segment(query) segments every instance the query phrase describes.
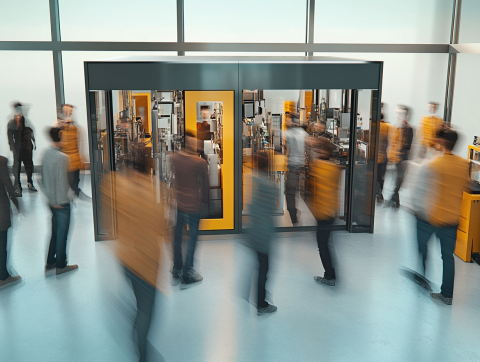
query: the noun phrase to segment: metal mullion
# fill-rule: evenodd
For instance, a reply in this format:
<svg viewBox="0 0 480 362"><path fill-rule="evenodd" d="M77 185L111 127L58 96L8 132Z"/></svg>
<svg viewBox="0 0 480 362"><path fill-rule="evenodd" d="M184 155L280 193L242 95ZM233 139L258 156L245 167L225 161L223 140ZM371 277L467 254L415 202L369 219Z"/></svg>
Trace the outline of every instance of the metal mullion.
<svg viewBox="0 0 480 362"><path fill-rule="evenodd" d="M185 40L184 27L184 0L177 0L177 44L183 44ZM178 56L184 56L185 54L185 50L178 50L177 52Z"/></svg>
<svg viewBox="0 0 480 362"><path fill-rule="evenodd" d="M307 9L306 30L306 39L305 43L308 44L313 44L314 42L314 29L315 7L315 0L307 0ZM304 54L307 56L313 56L313 51L308 51Z"/></svg>
<svg viewBox="0 0 480 362"><path fill-rule="evenodd" d="M457 53L450 53L449 58L447 74L447 79L445 95L444 114L444 122L449 124L451 123L454 95L455 81L456 71L457 57ZM452 22L451 29L450 44L458 44L460 29L461 14L462 0L455 0L453 9L452 14Z"/></svg>
<svg viewBox="0 0 480 362"><path fill-rule="evenodd" d="M53 47L52 46L52 50L54 74L55 90L56 100L56 104L58 110L65 102L64 87L63 68L62 51ZM51 29L52 45L60 43L61 41L60 21L59 14L59 7L58 0L49 0L50 12L50 21Z"/></svg>

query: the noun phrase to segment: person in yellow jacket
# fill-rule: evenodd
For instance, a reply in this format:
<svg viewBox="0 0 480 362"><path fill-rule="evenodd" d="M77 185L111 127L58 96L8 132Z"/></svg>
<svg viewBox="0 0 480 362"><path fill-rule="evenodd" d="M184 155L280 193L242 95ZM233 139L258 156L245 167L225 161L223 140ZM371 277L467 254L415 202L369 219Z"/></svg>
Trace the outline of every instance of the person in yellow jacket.
<svg viewBox="0 0 480 362"><path fill-rule="evenodd" d="M69 158L68 180L71 188L77 198L81 192L79 185L80 181L80 170L84 168L84 164L80 155L79 147L80 141L80 134L79 130L73 121L73 106L69 104L65 104L62 108L62 121L57 125L62 131L62 142L61 149Z"/></svg>
<svg viewBox="0 0 480 362"><path fill-rule="evenodd" d="M383 112L381 116L379 135L379 149L378 153L377 174L377 182L376 197L377 203L383 203L384 201L383 191L386 171L388 162L387 152L393 132L393 126L385 121Z"/></svg>
<svg viewBox="0 0 480 362"><path fill-rule="evenodd" d="M113 172L105 175L101 185L102 205L107 218L113 204L116 221L115 240L111 242L110 247L124 269L125 276L131 285L136 301L137 310L134 322L135 329L134 342L138 350L140 361L149 361L153 354L159 354L148 341L147 338L154 312L155 299L157 290L164 292L166 287L167 273L163 267L165 244L171 240L167 218L169 207L169 191L164 183L160 181L160 202L157 204L157 195L155 191L155 186L150 177L132 169L127 169L121 172Z"/></svg>
<svg viewBox="0 0 480 362"><path fill-rule="evenodd" d="M434 148L436 135L439 130L443 124L443 120L439 117L435 116L438 108L438 103L432 101L428 103L427 110L429 115L424 116L420 122L417 132L417 138L420 142L419 157L423 159L427 156L427 151Z"/></svg>
<svg viewBox="0 0 480 362"><path fill-rule="evenodd" d="M314 280L318 283L330 286L334 286L336 281L336 276L329 244L329 240L331 232L330 228L338 214L340 203L340 189L341 167L329 161L333 153L333 148L332 144L328 139L321 137L311 142L316 157L310 164L309 184L310 196L307 203L311 211L317 222L317 230L316 234L318 247L321 260L325 271L323 276L314 276Z"/></svg>
<svg viewBox="0 0 480 362"><path fill-rule="evenodd" d="M403 182L407 168L407 163L413 139L413 130L408 122L409 112L409 108L404 105L398 105L396 110L398 123L394 130L392 143L388 155L388 162L394 164L396 169L395 189L390 200L390 206L398 209L400 206L400 201L399 192Z"/></svg>
<svg viewBox="0 0 480 362"><path fill-rule="evenodd" d="M437 133L437 147L444 151L444 155L436 158L429 162L421 171L417 180L414 192L413 204L417 221L417 236L418 248L422 261L422 272L425 273L428 242L433 233L440 241L443 264L443 277L440 293L431 293L432 298L439 300L448 305L452 304L455 270L453 253L455 248L458 224L459 224L463 192L468 189L469 167L468 161L451 153L457 141L458 136L456 131L443 126ZM428 283L425 279L415 281L426 289L431 289Z"/></svg>

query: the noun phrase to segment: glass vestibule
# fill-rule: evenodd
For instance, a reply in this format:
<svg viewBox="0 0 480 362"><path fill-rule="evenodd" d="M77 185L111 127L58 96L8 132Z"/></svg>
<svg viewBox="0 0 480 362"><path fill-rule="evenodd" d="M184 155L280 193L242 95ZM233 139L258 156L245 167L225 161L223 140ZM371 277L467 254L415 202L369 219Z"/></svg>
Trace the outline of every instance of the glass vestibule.
<svg viewBox="0 0 480 362"><path fill-rule="evenodd" d="M375 159L367 154L375 150L370 145L370 139L372 112L372 90L312 90L243 90L242 101L242 189L243 193L242 208L242 216L248 215L247 205L251 202L251 177L256 171L256 159L259 152L268 152L270 156L269 175L275 183L277 199L274 219L276 226L282 228L308 226L312 227L316 225L316 221L307 205L309 194L309 164L313 161L308 140L320 137L326 138L332 143L333 155L329 161L341 167L339 213L334 225L370 225L372 212L369 201L372 175L366 173ZM289 174L288 155L288 144L286 140L287 120L291 113L298 117L299 125L306 133L305 161L298 176L294 174ZM295 225L288 210L288 177L299 177L295 200L298 218ZM350 180L353 171L354 177Z"/></svg>
<svg viewBox="0 0 480 362"><path fill-rule="evenodd" d="M115 226L115 217L111 213L112 205L103 204L100 197L103 177L109 172L121 172L128 167L152 176L152 185L162 181L173 187L175 179L170 163L170 157L176 152L180 152L185 144L185 132L189 132L198 138L198 157L204 158L208 164L209 182L208 216L200 222L200 230L225 230L234 229L234 91L178 91L159 90L153 91L133 90L90 91L91 131L95 166L93 170L95 189L95 220L98 239L111 237Z"/></svg>

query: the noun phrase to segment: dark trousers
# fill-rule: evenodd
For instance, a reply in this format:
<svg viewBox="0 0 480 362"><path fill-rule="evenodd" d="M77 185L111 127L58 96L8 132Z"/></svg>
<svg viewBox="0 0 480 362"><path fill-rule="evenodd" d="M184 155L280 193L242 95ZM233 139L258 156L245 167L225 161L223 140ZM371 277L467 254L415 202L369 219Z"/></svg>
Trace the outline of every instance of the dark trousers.
<svg viewBox="0 0 480 362"><path fill-rule="evenodd" d="M134 326L136 330L137 340L135 341L140 355L140 361L147 361L147 338L152 319L154 307L155 295L155 287L151 285L139 277L127 268L125 268L125 274L127 278L131 283L136 300L137 310Z"/></svg>
<svg viewBox="0 0 480 362"><path fill-rule="evenodd" d="M14 161L12 169L14 177L14 185L20 187L21 187L20 174L21 169L21 165L23 162L25 169L27 176L27 182L33 185L33 180L32 176L34 171L33 158L33 154L32 150L27 150L21 149L18 153L14 151Z"/></svg>
<svg viewBox="0 0 480 362"><path fill-rule="evenodd" d="M300 166L290 166L286 182L286 197L287 209L290 215L292 223L295 224L298 222L297 217L296 200L296 196L299 186L299 177L302 167Z"/></svg>
<svg viewBox="0 0 480 362"><path fill-rule="evenodd" d="M56 268L64 268L67 264L67 256L66 254L67 240L70 223L70 204L66 204L59 208L58 209L50 207L52 214L52 230L47 259L47 264L56 264Z"/></svg>
<svg viewBox="0 0 480 362"><path fill-rule="evenodd" d="M74 171L68 172L68 180L70 187L74 192L76 196L78 196L80 192L79 184L80 180L80 170L76 170Z"/></svg>
<svg viewBox="0 0 480 362"><path fill-rule="evenodd" d="M385 163L378 163L377 168L377 188L376 193L377 197L382 197L383 199L383 192L385 177L388 162L383 162Z"/></svg>
<svg viewBox="0 0 480 362"><path fill-rule="evenodd" d="M174 263L173 270L179 273L182 269L187 272L193 269L194 257L198 233L200 218L200 214L188 214L177 210L177 223L175 228L174 241ZM188 223L190 240L188 245L188 249L185 261L185 263L183 262L182 251L183 227Z"/></svg>
<svg viewBox="0 0 480 362"><path fill-rule="evenodd" d="M425 266L427 254L427 243L433 233L440 240L441 250L441 255L443 262L443 274L441 292L445 298L452 298L453 294L455 270L454 259L453 253L455 248L457 232L457 226L451 226L437 227L432 225L426 221L417 218L417 236L418 248L422 259L423 273L425 273Z"/></svg>
<svg viewBox="0 0 480 362"><path fill-rule="evenodd" d="M395 200L399 200L399 192L404 180L404 177L406 172L407 166L407 162L405 161L401 161L395 164L396 170L396 177L394 193L393 192L392 199Z"/></svg>
<svg viewBox="0 0 480 362"><path fill-rule="evenodd" d="M269 266L269 261L268 254L259 252L257 252L259 264L258 275L257 299L257 308L262 308L267 306L268 304L265 299L266 297L266 285L267 277Z"/></svg>
<svg viewBox="0 0 480 362"><path fill-rule="evenodd" d="M317 220L317 243L319 251L321 261L323 265L325 271L324 276L327 279L336 279L335 271L333 265L331 254L329 247L329 242L331 231L324 228L330 226L334 223L334 218L326 220Z"/></svg>
<svg viewBox="0 0 480 362"><path fill-rule="evenodd" d="M7 247L8 233L8 229L6 230L1 230L0 233L0 280L4 280L8 278L9 274L7 268Z"/></svg>

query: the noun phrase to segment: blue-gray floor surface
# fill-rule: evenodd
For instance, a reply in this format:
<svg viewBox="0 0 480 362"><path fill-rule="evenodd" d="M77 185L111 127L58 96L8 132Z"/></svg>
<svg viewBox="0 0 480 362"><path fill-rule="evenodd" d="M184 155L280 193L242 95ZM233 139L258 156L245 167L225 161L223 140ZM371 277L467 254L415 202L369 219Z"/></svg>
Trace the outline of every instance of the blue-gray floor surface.
<svg viewBox="0 0 480 362"><path fill-rule="evenodd" d="M431 299L428 293L406 278L400 271L403 267L418 269L413 217L404 210L397 212L381 207L377 210L375 234L352 234L337 232L332 236L337 262L338 283L336 287L321 286L314 283L313 276L323 274L313 233L278 234L276 253L272 255L268 286L272 302L279 307L274 315L257 317L255 309L239 296L238 287L244 285L242 277L249 265L248 254L233 237L199 241L196 257L196 269L205 277L202 284L183 291L169 285L166 295L158 292L150 337L151 342L167 361L191 362L278 361L480 361L480 265L465 263L455 256L456 272L453 306L447 306ZM135 361L129 320L134 310L133 294L125 281L120 267L104 242L94 242L91 203L82 201L73 208L68 261L79 264L79 270L60 276L45 276L44 267L50 225L48 212L42 195L25 192L22 201L25 218L10 229L10 259L14 268L23 278L23 283L0 291L0 362L85 361ZM439 246L431 239L427 277L434 283L433 290L438 292L442 273Z"/></svg>

